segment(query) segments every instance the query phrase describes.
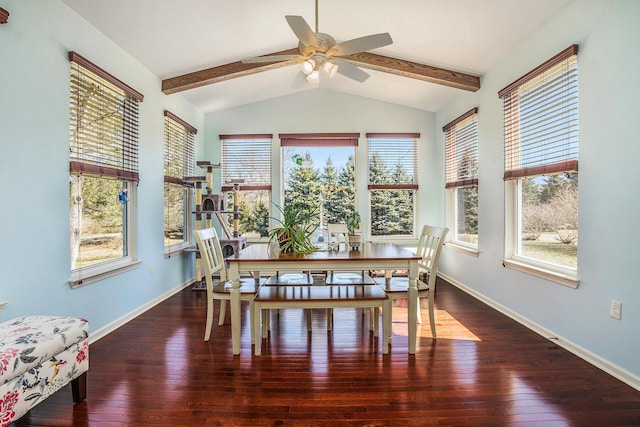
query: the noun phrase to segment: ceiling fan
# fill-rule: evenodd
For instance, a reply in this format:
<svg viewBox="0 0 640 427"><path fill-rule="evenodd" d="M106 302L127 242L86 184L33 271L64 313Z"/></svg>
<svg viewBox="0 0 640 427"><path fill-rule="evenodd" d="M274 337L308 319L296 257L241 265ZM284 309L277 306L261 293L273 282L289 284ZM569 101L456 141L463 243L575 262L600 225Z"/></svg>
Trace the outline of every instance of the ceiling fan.
<svg viewBox="0 0 640 427"><path fill-rule="evenodd" d="M389 45L394 43L389 33L381 33L361 37L336 44L335 39L330 35L318 32L318 0L316 0L316 31L312 30L303 17L290 15L285 16L287 22L299 41L298 47L299 55L269 55L242 59L242 63L260 63L290 61L302 63L302 72L308 81L314 82L318 81L321 67L330 78L339 73L358 82L364 82L370 75L342 57Z"/></svg>

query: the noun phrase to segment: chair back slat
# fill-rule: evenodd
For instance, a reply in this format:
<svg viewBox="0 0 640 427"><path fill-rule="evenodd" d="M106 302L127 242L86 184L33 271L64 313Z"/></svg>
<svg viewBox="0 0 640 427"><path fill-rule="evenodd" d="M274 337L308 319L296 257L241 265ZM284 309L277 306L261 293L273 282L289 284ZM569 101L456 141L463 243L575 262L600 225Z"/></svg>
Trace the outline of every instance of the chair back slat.
<svg viewBox="0 0 640 427"><path fill-rule="evenodd" d="M212 293L213 287L213 280L212 276L217 273L222 281L227 281L225 262L218 236L214 228L206 228L208 229L195 230L194 232L200 255L201 260L205 275L205 279L208 291Z"/></svg>
<svg viewBox="0 0 640 427"><path fill-rule="evenodd" d="M332 240L332 235L336 235L338 246L343 242L348 250L349 244L348 229L346 224L338 223L332 223L328 224L327 223L328 241L331 242Z"/></svg>
<svg viewBox="0 0 640 427"><path fill-rule="evenodd" d="M420 236L417 251L417 255L421 257L421 261L419 263L421 273L427 273L435 278L435 273L437 273L437 269L439 258L445 237L448 231L448 228L444 228L425 225L422 230Z"/></svg>

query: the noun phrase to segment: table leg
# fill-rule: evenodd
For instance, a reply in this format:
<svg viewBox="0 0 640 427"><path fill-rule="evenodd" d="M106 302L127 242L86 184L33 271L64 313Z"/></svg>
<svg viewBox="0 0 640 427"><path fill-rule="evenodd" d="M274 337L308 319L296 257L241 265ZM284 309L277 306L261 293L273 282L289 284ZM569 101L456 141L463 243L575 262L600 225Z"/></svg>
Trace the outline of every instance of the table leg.
<svg viewBox="0 0 640 427"><path fill-rule="evenodd" d="M418 271L417 262L411 262L409 269L409 278L408 301L408 338L409 354L415 354L416 350L417 332L417 317L418 303L417 305L418 298L417 281Z"/></svg>
<svg viewBox="0 0 640 427"><path fill-rule="evenodd" d="M241 334L240 303L240 293L239 289L240 283L240 276L237 263L230 263L229 271L229 275L232 282L232 288L230 292L231 329L232 335L232 349L233 355L239 355L240 353Z"/></svg>

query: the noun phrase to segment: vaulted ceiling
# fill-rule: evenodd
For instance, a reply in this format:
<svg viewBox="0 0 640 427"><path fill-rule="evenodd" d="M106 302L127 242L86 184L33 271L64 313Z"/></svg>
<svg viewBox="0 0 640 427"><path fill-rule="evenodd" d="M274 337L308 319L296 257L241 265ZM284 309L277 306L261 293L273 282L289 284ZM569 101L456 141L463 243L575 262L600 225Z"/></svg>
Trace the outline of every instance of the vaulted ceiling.
<svg viewBox="0 0 640 427"><path fill-rule="evenodd" d="M570 0L318 0L318 31L332 35L338 43L370 34L389 32L394 43L353 58L370 76L365 82L357 82L339 74L331 78L322 73L319 82L311 83L300 79L300 64L242 64L240 59L298 49L297 39L285 19L285 15L300 15L315 30L315 0L62 0L161 79L163 91L168 94L180 93L204 113L221 110L302 91L320 88L388 102L429 111L437 111L461 91L474 90L482 81L481 77L504 55L524 38L539 29Z"/></svg>

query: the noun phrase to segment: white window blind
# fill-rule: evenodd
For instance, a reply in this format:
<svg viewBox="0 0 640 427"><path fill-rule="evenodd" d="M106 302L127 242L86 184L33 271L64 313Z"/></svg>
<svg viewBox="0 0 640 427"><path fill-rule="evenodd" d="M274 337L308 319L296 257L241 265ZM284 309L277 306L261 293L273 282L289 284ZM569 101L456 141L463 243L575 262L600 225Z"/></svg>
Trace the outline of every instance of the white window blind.
<svg viewBox="0 0 640 427"><path fill-rule="evenodd" d="M576 172L578 167L578 78L577 59L578 45L572 45L557 55L500 91L498 95L504 102L505 162L504 180L508 180L531 176L564 172Z"/></svg>
<svg viewBox="0 0 640 427"><path fill-rule="evenodd" d="M241 186L241 190L271 190L271 146L272 134L244 134L242 135L220 135L221 145L221 170L223 190L230 188L228 184L237 179L244 179L246 183Z"/></svg>
<svg viewBox="0 0 640 427"><path fill-rule="evenodd" d="M74 52L69 52L69 59L71 63L70 132L70 168L72 173L87 173L99 176L109 176L132 181L138 181L138 105L143 99L142 95L99 67Z"/></svg>
<svg viewBox="0 0 640 427"><path fill-rule="evenodd" d="M474 108L454 120L443 127L445 134L445 188L451 188L469 186L478 184L478 133L477 108Z"/></svg>
<svg viewBox="0 0 640 427"><path fill-rule="evenodd" d="M367 133L368 143L368 160L369 166L368 189L417 189L417 139L421 137L419 133L402 133L398 134L388 133Z"/></svg>
<svg viewBox="0 0 640 427"><path fill-rule="evenodd" d="M198 130L170 112L165 110L164 114L165 118L164 135L164 181L179 184L183 183L182 178L186 176L192 176L194 173L194 139Z"/></svg>

